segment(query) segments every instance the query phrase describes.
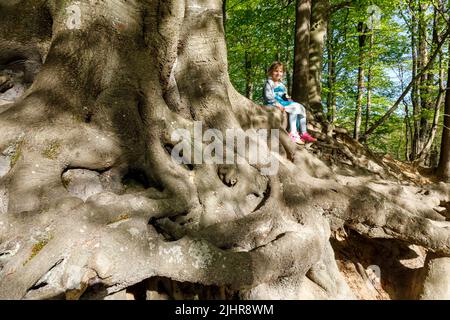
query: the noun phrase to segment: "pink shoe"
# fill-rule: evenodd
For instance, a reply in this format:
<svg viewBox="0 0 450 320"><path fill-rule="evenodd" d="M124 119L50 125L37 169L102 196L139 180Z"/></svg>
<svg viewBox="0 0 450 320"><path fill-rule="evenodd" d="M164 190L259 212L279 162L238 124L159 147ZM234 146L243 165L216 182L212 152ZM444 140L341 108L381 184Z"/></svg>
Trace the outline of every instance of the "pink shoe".
<svg viewBox="0 0 450 320"><path fill-rule="evenodd" d="M308 142L312 143L317 141L318 140L312 137L312 136L307 133L305 133L300 136L301 141Z"/></svg>
<svg viewBox="0 0 450 320"><path fill-rule="evenodd" d="M293 142L298 144L303 145L304 143L301 139L299 135L297 134L299 133L289 133L289 136Z"/></svg>

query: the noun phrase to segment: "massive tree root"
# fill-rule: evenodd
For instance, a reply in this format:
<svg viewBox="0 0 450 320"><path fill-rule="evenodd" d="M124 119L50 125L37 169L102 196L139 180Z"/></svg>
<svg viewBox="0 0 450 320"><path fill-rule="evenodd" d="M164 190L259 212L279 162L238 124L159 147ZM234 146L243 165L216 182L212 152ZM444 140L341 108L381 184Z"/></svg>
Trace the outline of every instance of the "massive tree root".
<svg viewBox="0 0 450 320"><path fill-rule="evenodd" d="M26 0L7 4L1 2L0 67L19 60L28 81L19 83L28 89L0 110L0 299L102 298L157 279L219 287L243 298L327 298L346 299L355 297L338 269L330 242L331 234L348 227L369 238L392 238L421 246L439 256L450 256L450 232L444 214L450 197L448 185L427 186L426 191L369 175L354 178L335 173L313 154L292 144L282 129L280 134L281 150L270 149L259 139L251 140L280 165L275 175L265 174L262 165L252 163L248 155L227 149L243 161L226 165L210 163L178 164L170 157L175 143L171 138L178 128L193 133L197 121L222 133L231 128L249 130L280 128L283 117L279 111L255 105L238 94L231 85L227 74L226 49L223 34L221 1L58 1ZM23 26L16 28L17 21L24 21ZM100 288L99 293L92 295L93 288Z"/></svg>

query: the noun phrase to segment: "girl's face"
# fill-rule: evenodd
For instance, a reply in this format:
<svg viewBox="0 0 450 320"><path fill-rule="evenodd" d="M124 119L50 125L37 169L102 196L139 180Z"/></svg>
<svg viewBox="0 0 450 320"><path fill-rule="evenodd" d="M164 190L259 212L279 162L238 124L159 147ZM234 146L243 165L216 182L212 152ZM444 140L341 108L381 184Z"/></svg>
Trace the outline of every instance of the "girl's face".
<svg viewBox="0 0 450 320"><path fill-rule="evenodd" d="M276 82L281 81L281 80L283 76L283 68L281 67L277 67L274 71L273 69L272 76L271 75L272 79L272 80Z"/></svg>

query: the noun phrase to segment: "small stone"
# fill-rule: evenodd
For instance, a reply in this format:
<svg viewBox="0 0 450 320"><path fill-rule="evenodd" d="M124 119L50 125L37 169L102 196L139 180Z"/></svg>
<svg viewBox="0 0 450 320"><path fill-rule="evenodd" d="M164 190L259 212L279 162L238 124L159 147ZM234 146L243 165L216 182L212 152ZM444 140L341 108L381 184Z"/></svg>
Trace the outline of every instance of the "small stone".
<svg viewBox="0 0 450 320"><path fill-rule="evenodd" d="M63 174L63 177L62 177L64 184L69 192L73 195L80 198L85 201L90 197L96 194L103 192L103 188L100 181L100 177L99 173L90 170L78 169L69 170Z"/></svg>

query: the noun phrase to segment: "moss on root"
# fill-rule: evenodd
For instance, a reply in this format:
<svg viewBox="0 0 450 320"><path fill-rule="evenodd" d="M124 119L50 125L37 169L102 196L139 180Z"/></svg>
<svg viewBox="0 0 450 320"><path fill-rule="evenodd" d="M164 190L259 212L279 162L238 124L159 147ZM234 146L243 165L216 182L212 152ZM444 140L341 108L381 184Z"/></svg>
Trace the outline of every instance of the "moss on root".
<svg viewBox="0 0 450 320"><path fill-rule="evenodd" d="M58 156L60 152L61 147L61 143L57 140L55 140L50 142L49 142L48 146L42 151L42 155L48 159L53 160L55 160Z"/></svg>

